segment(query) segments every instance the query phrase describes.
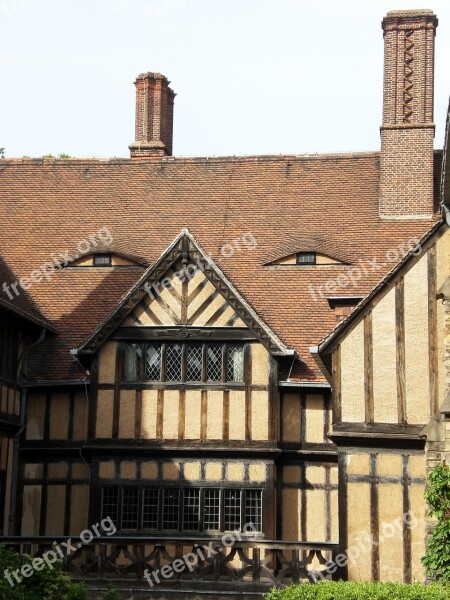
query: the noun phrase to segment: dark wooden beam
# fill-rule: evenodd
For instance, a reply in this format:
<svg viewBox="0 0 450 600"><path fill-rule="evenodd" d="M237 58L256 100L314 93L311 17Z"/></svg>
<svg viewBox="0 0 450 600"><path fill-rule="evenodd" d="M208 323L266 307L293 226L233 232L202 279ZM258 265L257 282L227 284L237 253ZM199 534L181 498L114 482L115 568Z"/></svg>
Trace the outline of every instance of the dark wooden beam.
<svg viewBox="0 0 450 600"><path fill-rule="evenodd" d="M365 419L367 423L373 423L374 419L373 381L373 346L372 323L372 313L368 313L364 320L364 379L365 401Z"/></svg>
<svg viewBox="0 0 450 600"><path fill-rule="evenodd" d="M405 335L404 312L404 281L402 277L398 282L395 289L395 319L396 341L396 368L397 390L397 402L398 422L405 425L407 421L406 410L406 382L405 359Z"/></svg>

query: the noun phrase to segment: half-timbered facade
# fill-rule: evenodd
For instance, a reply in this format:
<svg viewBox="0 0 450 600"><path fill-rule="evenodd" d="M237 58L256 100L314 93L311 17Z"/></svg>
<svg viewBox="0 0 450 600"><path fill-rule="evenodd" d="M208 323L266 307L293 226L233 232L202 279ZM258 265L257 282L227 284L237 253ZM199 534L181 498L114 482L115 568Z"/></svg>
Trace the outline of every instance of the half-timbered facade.
<svg viewBox="0 0 450 600"><path fill-rule="evenodd" d="M108 518L114 523L114 536L100 530L64 561L69 571L99 589L112 579L125 589L149 590L145 575L212 540L217 553L198 559L192 569L173 573L153 590L263 592L269 585L339 576L357 580L421 580L424 576L420 561L426 538L424 487L439 412L447 390L443 287L449 276L450 239L439 195L449 188L441 151L433 151L433 59L436 16L426 10L390 12L384 19L385 51L384 105L381 152L352 154L199 158L172 157L173 91L160 73L144 73L136 79L136 140L130 145L131 159L1 159L0 254L12 268L3 274L0 325L1 430L0 483L4 541L34 552L65 536L75 539ZM365 551L359 544L364 536L373 541ZM349 561L334 559L349 550ZM236 536L225 546L223 535Z"/></svg>

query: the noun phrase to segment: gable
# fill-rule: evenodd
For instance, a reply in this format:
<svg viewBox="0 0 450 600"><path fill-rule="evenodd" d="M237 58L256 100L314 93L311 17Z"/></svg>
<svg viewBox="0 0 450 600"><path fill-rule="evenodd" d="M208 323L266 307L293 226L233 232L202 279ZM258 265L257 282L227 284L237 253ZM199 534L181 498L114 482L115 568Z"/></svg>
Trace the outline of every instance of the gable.
<svg viewBox="0 0 450 600"><path fill-rule="evenodd" d="M138 327L166 326L227 327L247 327L273 355L292 355L294 352L285 346L272 330L266 325L212 260L201 248L188 230L183 230L170 246L165 250L158 261L146 271L139 281L123 298L117 307L109 316L74 353L94 353L119 326Z"/></svg>
<svg viewBox="0 0 450 600"><path fill-rule="evenodd" d="M180 325L218 327L245 327L245 324L234 309L200 269L184 269L182 259L178 259L159 280L149 288L147 293L142 300L133 310L123 323L124 326L176 326Z"/></svg>

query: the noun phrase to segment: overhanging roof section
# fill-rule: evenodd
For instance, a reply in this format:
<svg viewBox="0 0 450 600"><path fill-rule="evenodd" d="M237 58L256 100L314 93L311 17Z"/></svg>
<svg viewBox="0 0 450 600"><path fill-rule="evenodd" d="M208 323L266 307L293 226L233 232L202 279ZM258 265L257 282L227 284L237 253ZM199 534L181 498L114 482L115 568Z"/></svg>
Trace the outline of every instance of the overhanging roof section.
<svg viewBox="0 0 450 600"><path fill-rule="evenodd" d="M42 314L24 289L17 285L14 292L11 284L17 282L17 278L4 259L0 257L0 282L2 286L0 289L0 307L31 323L44 328L52 332L56 332L56 330Z"/></svg>
<svg viewBox="0 0 450 600"><path fill-rule="evenodd" d="M166 249L154 265L148 268L139 280L120 301L115 309L83 343L76 350L76 354L93 354L104 343L142 299L148 294L149 287L162 279L169 268L180 258L194 261L208 279L224 297L247 326L264 345L272 355L286 356L293 355L294 351L287 347L262 320L215 263L203 250L188 229L184 229Z"/></svg>
<svg viewBox="0 0 450 600"><path fill-rule="evenodd" d="M441 220L436 223L419 241L416 247L412 248L404 257L371 291L357 306L353 312L336 326L326 337L322 339L318 345L310 348L311 354L322 356L328 353L341 338L344 337L351 325L360 317L370 310L373 301L378 294L382 293L385 288L390 285L398 273L407 267L407 263L411 263L421 255L425 249L432 241L447 225ZM417 247L421 248L420 255L417 254Z"/></svg>

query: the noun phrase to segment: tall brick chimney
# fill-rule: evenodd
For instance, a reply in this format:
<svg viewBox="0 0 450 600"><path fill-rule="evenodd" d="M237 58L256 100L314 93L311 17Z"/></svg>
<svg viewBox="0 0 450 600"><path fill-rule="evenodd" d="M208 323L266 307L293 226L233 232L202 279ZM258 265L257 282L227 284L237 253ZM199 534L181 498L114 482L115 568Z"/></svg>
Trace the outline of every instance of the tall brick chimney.
<svg viewBox="0 0 450 600"><path fill-rule="evenodd" d="M384 34L384 77L383 122L381 128L380 215L385 218L429 218L433 211L433 144L435 128L433 121L434 79L434 41L438 20L431 10L404 10L388 12L382 23Z"/></svg>
<svg viewBox="0 0 450 600"><path fill-rule="evenodd" d="M150 156L157 156L172 155L173 127L173 109L175 93L169 86L169 82L166 77L158 73L147 72L139 75L135 81L136 95L135 142L129 145L130 153L132 158L144 158Z"/></svg>

